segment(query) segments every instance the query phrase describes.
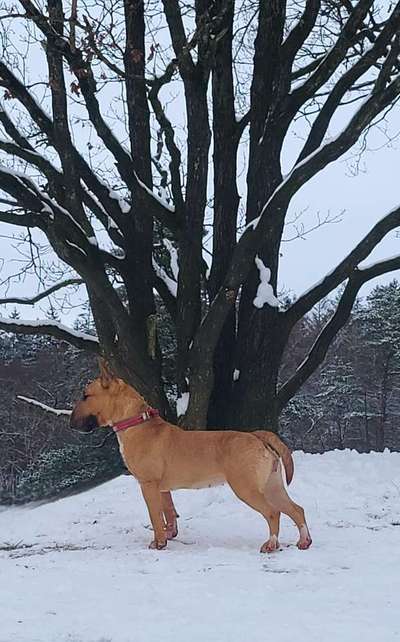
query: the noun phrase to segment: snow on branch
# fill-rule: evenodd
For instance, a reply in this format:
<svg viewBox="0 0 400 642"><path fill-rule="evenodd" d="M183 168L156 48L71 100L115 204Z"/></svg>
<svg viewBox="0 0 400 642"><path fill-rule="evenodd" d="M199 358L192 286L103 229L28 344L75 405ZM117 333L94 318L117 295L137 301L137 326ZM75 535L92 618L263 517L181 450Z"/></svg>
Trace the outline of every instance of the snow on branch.
<svg viewBox="0 0 400 642"><path fill-rule="evenodd" d="M391 271L400 270L400 255L395 255L395 256L387 258L383 260L366 264L360 265L358 269L358 273L362 275L361 276L364 282L381 275L387 273Z"/></svg>
<svg viewBox="0 0 400 642"><path fill-rule="evenodd" d="M165 271L156 261L153 257L153 268L156 275L159 278L164 282L168 289L171 295L176 298L177 294L177 284Z"/></svg>
<svg viewBox="0 0 400 642"><path fill-rule="evenodd" d="M0 162L0 188L15 198L22 207L32 211L39 215L45 215L52 221L54 221L55 215L67 217L68 221L72 221L74 225L85 238L87 238L86 232L70 212L59 204L51 197L40 189L31 178L22 173L5 166L4 164Z"/></svg>
<svg viewBox="0 0 400 642"><path fill-rule="evenodd" d="M136 172L134 172L135 179L140 187L153 199L165 209L172 213L176 212L175 211L175 207L170 205L169 205L167 201L163 199L150 189L138 176Z"/></svg>
<svg viewBox="0 0 400 642"><path fill-rule="evenodd" d="M361 264L370 255L372 251L389 232L400 226L400 207L397 207L380 219L368 233L346 257L330 272L320 281L315 284L300 296L297 300L285 313L292 323L294 323L310 310L321 299L326 296L346 279L356 269L364 273L365 280L373 279L374 271L372 267ZM393 260L396 262L397 257L380 263L378 270L382 270L387 272L397 268L391 268Z"/></svg>
<svg viewBox="0 0 400 642"><path fill-rule="evenodd" d="M342 156L358 139L360 135L379 113L391 104L400 94L400 74L381 92L371 93L358 109L342 131L333 139L323 144L296 165L285 179L281 182L262 208L260 217L247 226L236 246L222 287L215 298L197 333L191 354L196 355L202 352L203 363L205 358L204 346L207 342L207 358L211 363L213 352L219 339L221 330L233 304L236 300L237 292L248 276L254 257L267 236L275 233L283 223L291 198L300 188L323 169ZM293 325L300 318L322 297L328 293L346 278L354 267L368 255L377 242L373 233L372 238L357 246L350 256L352 261L358 255L358 259L350 269L346 258L334 273L325 279L321 288L317 287L306 297L302 297L285 312L287 322ZM384 235L396 226L389 215L383 219ZM392 217L400 217L400 209L392 213ZM339 277L337 285L331 285ZM371 249L365 250L370 244Z"/></svg>
<svg viewBox="0 0 400 642"><path fill-rule="evenodd" d="M22 395L17 395L17 399L40 408L45 411L49 413L54 414L57 416L69 416L73 413L71 410L63 409L56 409L36 400L26 397Z"/></svg>
<svg viewBox="0 0 400 642"><path fill-rule="evenodd" d="M330 140L323 143L295 165L290 172L277 187L262 208L260 216L246 226L245 232L256 231L258 236L253 235L253 245L259 246L268 231L270 217L272 212L280 211L285 212L287 204L295 193L308 181L323 169L339 158L356 143L360 135L381 111L390 105L400 94L400 73L386 88L379 93L370 93L340 133ZM245 235L243 234L239 244Z"/></svg>
<svg viewBox="0 0 400 642"><path fill-rule="evenodd" d="M69 343L81 350L85 350L97 354L99 353L99 344L97 338L85 333L77 331L53 320L23 320L0 317L0 330L22 334L39 335L47 335Z"/></svg>

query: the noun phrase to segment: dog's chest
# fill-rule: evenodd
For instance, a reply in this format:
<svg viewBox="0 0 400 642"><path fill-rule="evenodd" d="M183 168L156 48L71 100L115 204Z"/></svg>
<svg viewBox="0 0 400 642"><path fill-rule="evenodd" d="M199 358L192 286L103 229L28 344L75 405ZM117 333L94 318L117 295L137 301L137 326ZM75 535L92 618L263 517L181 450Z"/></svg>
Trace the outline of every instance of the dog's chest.
<svg viewBox="0 0 400 642"><path fill-rule="evenodd" d="M128 466L127 456L127 452L126 443L125 445L123 441L118 435L119 449L120 453L123 460L126 466L127 466L130 470L131 466Z"/></svg>
<svg viewBox="0 0 400 642"><path fill-rule="evenodd" d="M121 440L117 440L119 441L119 448L122 459L125 461L124 454L124 446Z"/></svg>
<svg viewBox="0 0 400 642"><path fill-rule="evenodd" d="M121 456L130 473L139 481L144 476L146 477L148 472L154 467L149 460L149 458L144 454L142 449L136 448L131 441L123 439L118 435L119 448Z"/></svg>

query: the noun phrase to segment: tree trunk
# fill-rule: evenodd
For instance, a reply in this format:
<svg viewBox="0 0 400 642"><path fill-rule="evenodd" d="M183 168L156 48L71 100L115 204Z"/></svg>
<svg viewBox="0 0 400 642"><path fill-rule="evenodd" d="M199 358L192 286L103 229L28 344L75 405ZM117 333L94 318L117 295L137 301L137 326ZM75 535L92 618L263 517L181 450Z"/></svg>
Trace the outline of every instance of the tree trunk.
<svg viewBox="0 0 400 642"><path fill-rule="evenodd" d="M215 54L215 59L212 71L213 122L214 211L213 232L213 260L208 285L210 301L214 299L222 285L231 260L236 241L239 198L237 187L237 152L239 137L238 124L235 117L234 100L234 88L232 62L232 43L234 8L233 2L225 12L221 28L225 31L225 35L218 43ZM236 311L233 307L223 326L214 356L214 386L209 405L208 422L210 426L225 428L230 426L230 413L236 337Z"/></svg>
<svg viewBox="0 0 400 642"><path fill-rule="evenodd" d="M385 447L385 426L387 414L388 381L389 379L389 368L392 355L393 354L389 354L384 364L383 376L382 380L381 389L381 410L380 417L377 428L376 439L376 448L378 452L383 452Z"/></svg>
<svg viewBox="0 0 400 642"><path fill-rule="evenodd" d="M284 347L283 334L280 330L280 315L276 308L267 307L265 311L254 308L254 312L248 308L253 304L248 301L246 319L242 321L239 334L239 354L238 361L239 379L234 383L233 400L233 415L235 426L244 430L252 430L259 428L277 431L278 427L279 411L276 398L279 369Z"/></svg>

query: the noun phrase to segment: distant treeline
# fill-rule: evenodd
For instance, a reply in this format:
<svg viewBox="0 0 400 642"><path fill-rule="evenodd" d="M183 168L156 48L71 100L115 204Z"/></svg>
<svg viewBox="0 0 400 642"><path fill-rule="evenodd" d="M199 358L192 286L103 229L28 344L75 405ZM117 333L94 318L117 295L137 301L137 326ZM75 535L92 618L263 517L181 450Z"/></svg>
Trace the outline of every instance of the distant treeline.
<svg viewBox="0 0 400 642"><path fill-rule="evenodd" d="M373 450L382 451L385 447L400 451L400 284L395 280L387 285L375 287L364 301L355 303L350 320L331 347L323 364L292 401L281 417L281 431L294 448L315 452L339 448L354 448L362 452ZM316 337L321 331L335 309L335 301L326 300L295 329L286 353L283 380L300 364L304 354L310 350Z"/></svg>
<svg viewBox="0 0 400 642"><path fill-rule="evenodd" d="M107 431L100 431L90 436L78 436L71 433L66 420L16 400L18 394L33 397L53 407L68 407L80 395L85 382L95 374L97 366L95 359L69 346L47 338L0 333L0 502L25 501L67 492L100 482L124 471L115 438L112 434L100 448ZM292 448L315 452L338 448L354 448L360 451L391 449L400 451L400 283L394 281L387 285L376 287L366 298L355 305L349 322L331 347L323 364L292 401L281 416L281 433ZM326 300L295 328L286 352L281 374L284 381L296 370L335 309L335 300ZM171 379L174 371L172 330L166 317L162 325L161 341L166 340L171 348ZM90 331L90 322L81 320L86 331ZM175 386L171 380L169 394L174 395Z"/></svg>

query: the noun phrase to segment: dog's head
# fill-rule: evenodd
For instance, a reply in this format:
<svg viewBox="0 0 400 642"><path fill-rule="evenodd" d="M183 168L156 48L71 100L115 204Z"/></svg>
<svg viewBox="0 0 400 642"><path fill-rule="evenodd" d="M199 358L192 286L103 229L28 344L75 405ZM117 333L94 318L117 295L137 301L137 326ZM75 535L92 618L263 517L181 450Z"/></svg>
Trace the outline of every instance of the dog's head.
<svg viewBox="0 0 400 642"><path fill-rule="evenodd" d="M102 360L100 363L100 376L86 386L83 393L81 400L77 402L70 418L70 425L72 429L80 432L87 433L91 432L97 428L108 426L119 419L118 411L120 412L121 397L124 387L128 387L122 380L117 378Z"/></svg>

